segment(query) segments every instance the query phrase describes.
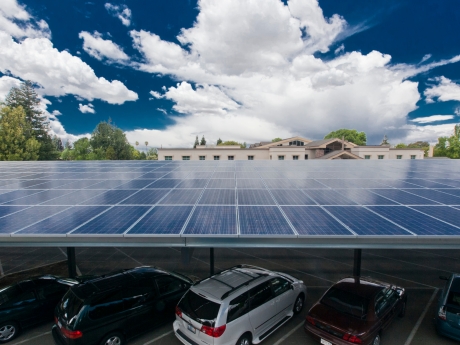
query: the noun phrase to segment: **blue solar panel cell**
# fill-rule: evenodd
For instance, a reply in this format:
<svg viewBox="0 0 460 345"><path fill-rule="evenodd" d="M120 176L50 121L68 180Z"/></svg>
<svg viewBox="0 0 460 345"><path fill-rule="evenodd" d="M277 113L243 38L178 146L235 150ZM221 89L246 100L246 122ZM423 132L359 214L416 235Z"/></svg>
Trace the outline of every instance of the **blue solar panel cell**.
<svg viewBox="0 0 460 345"><path fill-rule="evenodd" d="M365 179L347 179L341 178L343 179L317 179L317 181L331 188L385 188L385 185L375 180Z"/></svg>
<svg viewBox="0 0 460 345"><path fill-rule="evenodd" d="M390 179L383 179L382 178L381 183L389 187L396 188L420 188L419 186L414 184L405 182L400 180Z"/></svg>
<svg viewBox="0 0 460 345"><path fill-rule="evenodd" d="M410 207L431 216L456 226L460 227L460 210L452 207L442 206L414 206Z"/></svg>
<svg viewBox="0 0 460 345"><path fill-rule="evenodd" d="M360 205L397 205L397 203L389 199L376 194L364 189L338 189L336 191L344 196Z"/></svg>
<svg viewBox="0 0 460 345"><path fill-rule="evenodd" d="M137 180L133 180L115 187L117 189L141 189L146 187L153 183L155 181L148 179L139 179Z"/></svg>
<svg viewBox="0 0 460 345"><path fill-rule="evenodd" d="M460 188L460 180L450 179L430 179L427 181L431 181L439 183L444 185L446 186L433 187L436 188Z"/></svg>
<svg viewBox="0 0 460 345"><path fill-rule="evenodd" d="M136 192L135 190L110 190L96 196L81 203L83 205L113 205L117 204Z"/></svg>
<svg viewBox="0 0 460 345"><path fill-rule="evenodd" d="M313 179L292 179L294 180L290 180L300 189L321 189L330 188L325 185Z"/></svg>
<svg viewBox="0 0 460 345"><path fill-rule="evenodd" d="M352 235L352 233L328 214L321 207L292 207L284 206L282 209L300 236L320 235L324 236L331 235Z"/></svg>
<svg viewBox="0 0 460 345"><path fill-rule="evenodd" d="M196 203L202 192L202 189L175 189L170 192L166 197L159 202L159 204L180 205L193 205Z"/></svg>
<svg viewBox="0 0 460 345"><path fill-rule="evenodd" d="M449 235L460 235L460 229L451 225L442 222L438 220L406 207L400 206L373 206L368 208L372 210L418 235L424 236L428 235L432 236Z"/></svg>
<svg viewBox="0 0 460 345"><path fill-rule="evenodd" d="M275 205L275 202L270 194L268 190L260 189L238 189L237 193L238 201L238 205Z"/></svg>
<svg viewBox="0 0 460 345"><path fill-rule="evenodd" d="M0 206L0 218L1 218L8 215L22 210L26 208L28 206Z"/></svg>
<svg viewBox="0 0 460 345"><path fill-rule="evenodd" d="M90 219L96 216L108 208L107 207L97 206L86 206L82 207L73 207L52 216L35 224L25 228L21 231L14 233L19 235L34 234L38 235L41 234L51 235L49 234L66 234L85 222Z"/></svg>
<svg viewBox="0 0 460 345"><path fill-rule="evenodd" d="M175 187L183 181L184 180L178 179L161 179L154 182L148 186L149 189L164 188L173 188Z"/></svg>
<svg viewBox="0 0 460 345"><path fill-rule="evenodd" d="M177 188L203 188L207 185L208 181L208 179L186 179L178 185Z"/></svg>
<svg viewBox="0 0 460 345"><path fill-rule="evenodd" d="M102 182L104 181L100 180L76 180L76 181L65 184L57 187L54 187L54 189L83 189Z"/></svg>
<svg viewBox="0 0 460 345"><path fill-rule="evenodd" d="M207 187L208 188L235 188L236 186L236 180L232 179L210 179L208 184Z"/></svg>
<svg viewBox="0 0 460 345"><path fill-rule="evenodd" d="M405 191L440 203L448 205L460 205L460 197L457 197L443 192L430 189L409 189Z"/></svg>
<svg viewBox="0 0 460 345"><path fill-rule="evenodd" d="M157 179L162 177L167 174L164 172L151 172L144 174L139 178L146 179Z"/></svg>
<svg viewBox="0 0 460 345"><path fill-rule="evenodd" d="M235 172L221 172L217 171L213 173L212 178L215 179L234 179L235 177Z"/></svg>
<svg viewBox="0 0 460 345"><path fill-rule="evenodd" d="M239 206L238 210L240 226L240 233L243 237L244 235L275 236L281 236L294 235L294 233L280 210L275 206L268 206L264 207L260 206Z"/></svg>
<svg viewBox="0 0 460 345"><path fill-rule="evenodd" d="M238 179L237 182L237 188L242 189L265 189L265 185L261 179Z"/></svg>
<svg viewBox="0 0 460 345"><path fill-rule="evenodd" d="M80 234L103 235L113 234L118 235L122 234L151 208L147 206L115 206L89 222L83 225L71 233L73 235Z"/></svg>
<svg viewBox="0 0 460 345"><path fill-rule="evenodd" d="M449 186L444 184L441 184L431 180L417 179L405 179L404 182L406 182L423 187L430 188L449 188Z"/></svg>
<svg viewBox="0 0 460 345"><path fill-rule="evenodd" d="M291 180L285 179L265 179L264 181L268 188L273 189L299 189L298 184L297 184Z"/></svg>
<svg viewBox="0 0 460 345"><path fill-rule="evenodd" d="M356 205L356 203L342 195L333 190L328 190L326 189L322 190L318 190L308 189L303 191L311 198L316 201L318 205Z"/></svg>
<svg viewBox="0 0 460 345"><path fill-rule="evenodd" d="M276 202L280 205L316 205L316 203L304 193L299 190L280 190L276 189L270 191L275 198Z"/></svg>
<svg viewBox="0 0 460 345"><path fill-rule="evenodd" d="M379 195L383 196L403 205L433 205L438 203L425 198L424 198L411 194L405 192L400 190L388 189L376 189L372 190L369 190Z"/></svg>
<svg viewBox="0 0 460 345"><path fill-rule="evenodd" d="M4 193L0 195L0 204L1 204L17 199L32 195L43 191L31 190L19 190L17 191L9 191Z"/></svg>
<svg viewBox="0 0 460 345"><path fill-rule="evenodd" d="M237 171L236 174L237 179L244 178L260 178L260 176L258 172L254 171Z"/></svg>
<svg viewBox="0 0 460 345"><path fill-rule="evenodd" d="M46 202L42 203L42 205L49 205L66 206L77 205L100 194L105 192L102 190L69 190L70 194L67 194L63 196L55 198Z"/></svg>
<svg viewBox="0 0 460 345"><path fill-rule="evenodd" d="M184 232L185 235L237 235L237 228L236 207L232 206L198 206L193 213L191 218Z"/></svg>
<svg viewBox="0 0 460 345"><path fill-rule="evenodd" d="M367 236L381 236L402 235L413 236L411 233L385 219L363 207L358 206L342 207L330 206L325 208L358 235Z"/></svg>
<svg viewBox="0 0 460 345"><path fill-rule="evenodd" d="M179 235L189 215L193 208L193 206L156 206L131 229L126 233L129 235Z"/></svg>
<svg viewBox="0 0 460 345"><path fill-rule="evenodd" d="M171 191L170 189L149 189L147 190L141 190L131 196L125 200L121 202L121 204L130 205L154 205L157 203Z"/></svg>
<svg viewBox="0 0 460 345"><path fill-rule="evenodd" d="M236 189L205 189L202 196L199 201L199 204L204 205L236 205Z"/></svg>
<svg viewBox="0 0 460 345"><path fill-rule="evenodd" d="M107 189L111 189L116 187L129 181L127 180L105 180L107 181L102 181L98 183L94 184L90 184L86 187L82 187L82 188L89 189L103 189L103 190Z"/></svg>
<svg viewBox="0 0 460 345"><path fill-rule="evenodd" d="M66 207L50 206L35 206L6 216L0 219L0 233L5 234L10 234L55 214L66 209Z"/></svg>
<svg viewBox="0 0 460 345"><path fill-rule="evenodd" d="M460 197L460 189L440 189L438 190L444 193L458 197Z"/></svg>
<svg viewBox="0 0 460 345"><path fill-rule="evenodd" d="M72 192L71 190L45 190L38 193L34 194L18 199L13 200L4 204L5 205L37 205L53 199L68 194Z"/></svg>

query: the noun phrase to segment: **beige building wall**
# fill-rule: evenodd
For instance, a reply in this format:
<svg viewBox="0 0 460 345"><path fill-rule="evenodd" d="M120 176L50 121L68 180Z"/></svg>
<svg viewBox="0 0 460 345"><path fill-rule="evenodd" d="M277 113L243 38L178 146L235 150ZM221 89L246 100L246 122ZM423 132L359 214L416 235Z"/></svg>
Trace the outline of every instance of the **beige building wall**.
<svg viewBox="0 0 460 345"><path fill-rule="evenodd" d="M424 159L424 150L422 149L390 149L390 159L398 159L397 155L402 157L399 159Z"/></svg>
<svg viewBox="0 0 460 345"><path fill-rule="evenodd" d="M214 160L214 156L218 156L220 160L229 160L229 156L233 156L233 160L248 160L248 156L253 156L253 160L269 160L269 150L244 149L238 148L239 149L231 148L220 148L216 149L212 148L204 149L191 149L184 148L180 149L158 149L158 160L165 160L167 156L172 157L172 160L183 160L183 157L190 157L190 160L200 160L200 156L204 156L206 160Z"/></svg>
<svg viewBox="0 0 460 345"><path fill-rule="evenodd" d="M364 159L379 159L379 156L383 156L382 160L383 159L390 159L390 148L387 146L356 146L358 147L351 148L350 152Z"/></svg>

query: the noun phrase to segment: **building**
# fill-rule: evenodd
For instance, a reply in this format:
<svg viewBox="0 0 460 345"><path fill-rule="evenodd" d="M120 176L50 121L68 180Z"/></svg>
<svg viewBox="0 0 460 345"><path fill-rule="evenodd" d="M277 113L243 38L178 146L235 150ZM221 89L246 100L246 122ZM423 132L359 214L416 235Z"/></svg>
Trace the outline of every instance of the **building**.
<svg viewBox="0 0 460 345"><path fill-rule="evenodd" d="M161 160L294 160L325 159L329 160L336 159L424 159L424 149L401 149L391 148L390 145L360 146L355 144L338 138L318 140L314 141L297 136L276 142L262 142L250 145L249 148L242 148L237 145L225 146L205 145L194 148L162 148L158 150L158 159Z"/></svg>

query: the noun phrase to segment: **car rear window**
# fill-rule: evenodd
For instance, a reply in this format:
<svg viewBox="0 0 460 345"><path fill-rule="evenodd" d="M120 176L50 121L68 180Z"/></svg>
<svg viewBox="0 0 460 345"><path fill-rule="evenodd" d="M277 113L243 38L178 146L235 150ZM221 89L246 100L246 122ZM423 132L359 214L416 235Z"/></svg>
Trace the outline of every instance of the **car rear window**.
<svg viewBox="0 0 460 345"><path fill-rule="evenodd" d="M220 304L216 303L205 298L197 294L191 290L188 290L181 300L178 305L181 311L196 321L207 326L214 327L215 322L220 308Z"/></svg>
<svg viewBox="0 0 460 345"><path fill-rule="evenodd" d="M342 313L356 317L362 319L366 319L368 310L369 300L362 297L354 294L350 292L335 288L331 288L322 299L321 303L330 307Z"/></svg>
<svg viewBox="0 0 460 345"><path fill-rule="evenodd" d="M61 301L58 307L62 316L66 321L68 325L72 326L76 322L76 317L79 313L84 304L83 300L77 297L73 291L69 290L64 296Z"/></svg>

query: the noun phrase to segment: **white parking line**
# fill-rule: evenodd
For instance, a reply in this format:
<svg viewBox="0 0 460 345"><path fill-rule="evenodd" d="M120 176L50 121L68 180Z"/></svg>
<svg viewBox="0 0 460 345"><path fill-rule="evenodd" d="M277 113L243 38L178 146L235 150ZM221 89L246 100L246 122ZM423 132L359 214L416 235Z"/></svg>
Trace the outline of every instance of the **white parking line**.
<svg viewBox="0 0 460 345"><path fill-rule="evenodd" d="M305 324L302 322L294 328L289 332L281 338L275 343L272 345L279 345L283 342L296 331Z"/></svg>
<svg viewBox="0 0 460 345"><path fill-rule="evenodd" d="M436 288L431 297L423 312L422 313L413 329L412 330L404 345L410 345L414 337L424 318L428 310L437 294L439 290L440 289Z"/></svg>
<svg viewBox="0 0 460 345"><path fill-rule="evenodd" d="M156 338L154 338L154 339L143 344L144 345L152 344L153 343L158 340L159 340L168 335L173 333L173 331L170 331Z"/></svg>
<svg viewBox="0 0 460 345"><path fill-rule="evenodd" d="M22 344L34 339L41 337L45 335L51 334L51 331L46 332L33 337L28 338L16 343L12 344L13 345L17 345Z"/></svg>

